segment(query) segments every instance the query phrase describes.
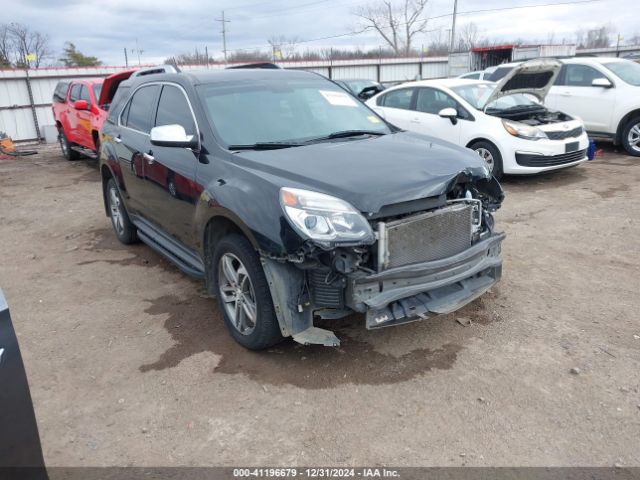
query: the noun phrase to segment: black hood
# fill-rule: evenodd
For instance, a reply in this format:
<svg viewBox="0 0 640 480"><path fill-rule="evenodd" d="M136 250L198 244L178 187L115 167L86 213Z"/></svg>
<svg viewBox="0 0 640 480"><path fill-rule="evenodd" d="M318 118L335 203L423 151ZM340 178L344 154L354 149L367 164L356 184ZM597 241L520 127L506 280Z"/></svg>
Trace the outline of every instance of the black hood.
<svg viewBox="0 0 640 480"><path fill-rule="evenodd" d="M244 151L234 155L234 164L246 169L280 187L284 186L302 188L332 195L347 201L360 211L375 213L383 206L416 199L436 196L449 192L458 181L490 179L491 175L483 160L472 151L431 137L405 132L382 136L326 142L300 147L263 151Z"/></svg>

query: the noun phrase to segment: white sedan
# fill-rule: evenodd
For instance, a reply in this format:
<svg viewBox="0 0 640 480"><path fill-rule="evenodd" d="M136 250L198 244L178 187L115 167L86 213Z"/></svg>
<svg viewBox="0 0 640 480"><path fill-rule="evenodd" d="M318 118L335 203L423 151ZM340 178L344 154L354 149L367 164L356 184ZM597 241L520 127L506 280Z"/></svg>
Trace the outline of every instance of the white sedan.
<svg viewBox="0 0 640 480"><path fill-rule="evenodd" d="M586 161L589 141L581 120L560 112L548 110L542 103L562 65L555 60L542 59L526 62L516 67L498 83L459 79L430 80L407 83L388 89L365 102L388 121L402 129L433 136L473 149L484 158L494 175L499 178L504 174L531 174L574 166Z"/></svg>

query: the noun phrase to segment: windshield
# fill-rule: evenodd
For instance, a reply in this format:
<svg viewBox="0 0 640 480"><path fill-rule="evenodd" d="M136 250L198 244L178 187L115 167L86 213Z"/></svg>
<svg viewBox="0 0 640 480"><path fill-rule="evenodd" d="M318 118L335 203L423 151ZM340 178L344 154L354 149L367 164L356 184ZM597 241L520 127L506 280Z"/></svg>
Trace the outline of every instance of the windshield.
<svg viewBox="0 0 640 480"><path fill-rule="evenodd" d="M640 86L640 64L629 61L621 61L617 62L606 63L602 64L625 82L635 86Z"/></svg>
<svg viewBox="0 0 640 480"><path fill-rule="evenodd" d="M479 83L476 84L453 87L452 90L478 110L483 110L487 101L497 86L492 83ZM492 110L501 110L512 109L518 107L524 107L524 108L541 105L532 95L519 93L501 97L491 102L487 107Z"/></svg>
<svg viewBox="0 0 640 480"><path fill-rule="evenodd" d="M276 78L202 85L198 89L208 116L221 140L228 145L248 145L273 142L300 143L344 131L371 131L383 134L391 132L388 126L374 113L339 87L320 78L288 79L280 77Z"/></svg>

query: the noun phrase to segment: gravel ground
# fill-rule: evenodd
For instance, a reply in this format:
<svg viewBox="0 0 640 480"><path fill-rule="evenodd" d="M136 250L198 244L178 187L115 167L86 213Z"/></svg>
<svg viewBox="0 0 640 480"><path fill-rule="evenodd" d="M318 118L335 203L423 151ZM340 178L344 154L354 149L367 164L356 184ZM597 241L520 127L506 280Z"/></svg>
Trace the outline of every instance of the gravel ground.
<svg viewBox="0 0 640 480"><path fill-rule="evenodd" d="M52 466L297 465L494 466L581 466L640 465L640 241L640 161L608 149L597 161L551 175L504 180L507 198L497 217L498 226L505 230L503 281L489 293L456 314L380 331L366 331L361 315L336 322L335 329L343 341L341 348L304 347L288 341L265 353L248 352L235 344L226 332L215 305L199 282L193 281L144 245L124 246L117 243L103 210L97 164L93 159L67 163L54 146L42 147L38 156L0 161L0 282L11 308L29 377L47 465Z"/></svg>

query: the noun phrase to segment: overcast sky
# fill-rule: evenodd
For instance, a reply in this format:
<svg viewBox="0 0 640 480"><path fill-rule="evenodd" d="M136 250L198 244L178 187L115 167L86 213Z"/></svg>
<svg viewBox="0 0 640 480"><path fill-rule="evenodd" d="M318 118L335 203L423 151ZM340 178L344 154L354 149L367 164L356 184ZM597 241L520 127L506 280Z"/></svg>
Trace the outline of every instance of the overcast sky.
<svg viewBox="0 0 640 480"><path fill-rule="evenodd" d="M137 63L137 55L130 50L136 48L136 38L140 50L142 63L158 63L168 56L207 46L211 55L221 58L222 42L219 19L223 8L228 21L227 46L228 50L265 46L268 38L274 35L284 35L305 40L358 31L359 25L352 12L355 7L372 3L376 0L218 0L214 2L197 0L0 0L3 14L0 22L20 22L51 36L53 49L59 54L65 41L72 41L82 53L96 56L107 65L124 65L124 47L130 51L129 57ZM546 41L553 32L556 41L566 38L572 40L578 28L587 29L609 23L628 38L640 32L637 18L638 0L603 0L590 3L507 10L489 13L461 14L458 18L458 26L474 21L482 36L505 41L521 38L527 41ZM463 13L474 10L567 2L571 0L458 0L458 11ZM311 48L360 46L365 48L382 45L381 39L371 32L354 36L304 43ZM428 15L434 17L449 14L453 7L453 0L430 0ZM451 16L432 20L428 28L432 30L450 28ZM429 43L431 33L416 40L416 45Z"/></svg>

